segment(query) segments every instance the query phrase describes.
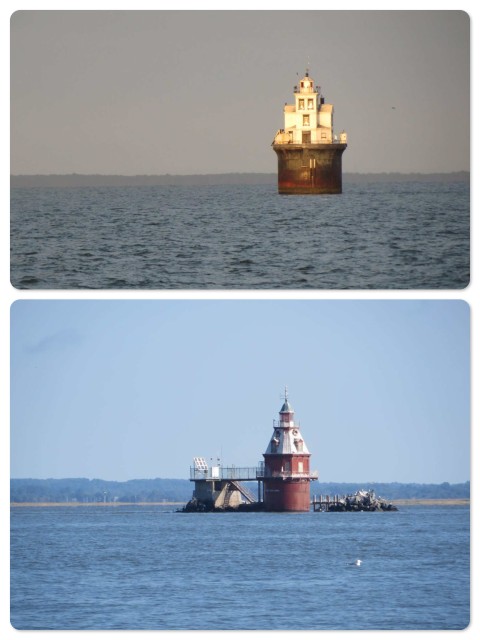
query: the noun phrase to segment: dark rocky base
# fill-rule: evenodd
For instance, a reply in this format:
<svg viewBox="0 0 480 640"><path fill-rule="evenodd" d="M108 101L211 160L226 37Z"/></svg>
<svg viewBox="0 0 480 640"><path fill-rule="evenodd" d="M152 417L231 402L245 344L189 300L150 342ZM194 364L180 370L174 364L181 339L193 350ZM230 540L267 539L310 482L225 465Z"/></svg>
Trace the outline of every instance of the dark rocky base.
<svg viewBox="0 0 480 640"><path fill-rule="evenodd" d="M397 507L391 503L380 497L376 497L374 491L363 491L358 491L354 494L341 497L337 497L333 500L313 502L314 511L335 512L357 512L364 511L368 512L379 511L398 511ZM237 506L215 507L213 501L201 501L194 497L181 509L177 512L187 513L224 512L260 512L266 510L263 502L244 503Z"/></svg>
<svg viewBox="0 0 480 640"><path fill-rule="evenodd" d="M363 511L398 511L396 506L382 498L376 496L373 490L368 491L360 490L353 494L338 498L331 502L322 502L323 510L328 512Z"/></svg>
<svg viewBox="0 0 480 640"><path fill-rule="evenodd" d="M221 513L226 512L253 512L264 511L264 504L261 502L247 503L241 504L236 507L214 507L213 502L204 502L200 501L193 497L179 512L187 513L196 512L198 513L213 512Z"/></svg>
<svg viewBox="0 0 480 640"><path fill-rule="evenodd" d="M391 504L385 504L387 503L374 506L342 505L331 505L326 511L330 512L359 511L398 511L397 507Z"/></svg>

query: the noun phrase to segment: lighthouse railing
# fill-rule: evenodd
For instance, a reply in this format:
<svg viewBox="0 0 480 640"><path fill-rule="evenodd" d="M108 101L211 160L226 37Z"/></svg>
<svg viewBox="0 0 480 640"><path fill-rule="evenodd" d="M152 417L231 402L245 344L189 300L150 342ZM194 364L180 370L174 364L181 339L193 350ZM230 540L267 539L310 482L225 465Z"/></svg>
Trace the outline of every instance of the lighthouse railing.
<svg viewBox="0 0 480 640"><path fill-rule="evenodd" d="M196 467L190 467L190 480L218 481L223 480L253 481L268 478L275 478L279 479L286 478L301 478L318 479L318 471L299 472L285 471L271 471L262 464L256 467L217 466L210 466L207 468L200 469Z"/></svg>
<svg viewBox="0 0 480 640"><path fill-rule="evenodd" d="M313 480L318 479L318 471L301 472L281 471L270 471L266 469L262 469L257 478L266 479L275 479L304 478L308 478Z"/></svg>
<svg viewBox="0 0 480 640"><path fill-rule="evenodd" d="M325 139L313 141L306 143L295 141L284 133L277 133L272 143L272 144L277 145L289 145L304 146L309 143L311 146L320 145L342 145L347 143L347 139L333 139Z"/></svg>
<svg viewBox="0 0 480 640"><path fill-rule="evenodd" d="M233 466L210 466L204 469L200 469L196 467L190 467L190 480L241 480L239 481L256 480L259 476L260 467L238 467L231 465Z"/></svg>

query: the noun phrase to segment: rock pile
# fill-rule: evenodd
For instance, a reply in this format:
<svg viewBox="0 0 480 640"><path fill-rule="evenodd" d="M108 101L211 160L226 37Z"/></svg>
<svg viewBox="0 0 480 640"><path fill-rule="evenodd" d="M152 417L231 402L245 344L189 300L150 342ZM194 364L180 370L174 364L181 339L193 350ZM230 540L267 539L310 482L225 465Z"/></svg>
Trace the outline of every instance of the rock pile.
<svg viewBox="0 0 480 640"><path fill-rule="evenodd" d="M340 497L334 502L330 503L327 510L330 511L398 511L397 507L380 497L376 496L374 491L360 490L353 494Z"/></svg>

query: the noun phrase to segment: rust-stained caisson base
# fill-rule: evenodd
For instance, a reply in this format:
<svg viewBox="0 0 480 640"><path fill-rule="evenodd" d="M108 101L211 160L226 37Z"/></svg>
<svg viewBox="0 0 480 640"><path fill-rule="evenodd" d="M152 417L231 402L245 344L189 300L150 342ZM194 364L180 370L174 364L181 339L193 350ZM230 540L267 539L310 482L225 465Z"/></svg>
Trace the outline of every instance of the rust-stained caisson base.
<svg viewBox="0 0 480 640"><path fill-rule="evenodd" d="M342 153L347 149L347 144L310 144L308 145L272 145L278 157L278 192L284 194L342 193Z"/></svg>
<svg viewBox="0 0 480 640"><path fill-rule="evenodd" d="M265 481L264 490L264 507L266 511L289 512L304 512L310 510L310 479L303 479L299 481L274 481L276 480Z"/></svg>
<svg viewBox="0 0 480 640"><path fill-rule="evenodd" d="M280 194L337 194L342 193L342 154L348 145L339 143L331 144L274 144L273 148L278 158L278 190Z"/></svg>

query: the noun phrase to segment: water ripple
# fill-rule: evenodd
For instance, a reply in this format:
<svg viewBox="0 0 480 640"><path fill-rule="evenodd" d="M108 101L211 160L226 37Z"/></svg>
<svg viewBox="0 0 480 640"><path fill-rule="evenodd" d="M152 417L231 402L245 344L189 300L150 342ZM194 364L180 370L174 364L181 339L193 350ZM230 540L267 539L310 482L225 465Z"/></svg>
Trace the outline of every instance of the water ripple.
<svg viewBox="0 0 480 640"><path fill-rule="evenodd" d="M469 186L461 183L371 183L364 185L346 184L341 196L278 196L275 187L265 185L188 187L46 188L13 189L11 203L11 282L18 289L74 289L78 288L153 289L193 288L322 289L463 288L469 284Z"/></svg>
<svg viewBox="0 0 480 640"><path fill-rule="evenodd" d="M13 509L11 521L11 620L16 629L285 630L382 630L392 629L442 630L463 629L469 622L470 606L469 507L404 507L396 513L216 514L189 514L167 513L160 507L80 507ZM363 560L360 569L350 566L355 557Z"/></svg>

